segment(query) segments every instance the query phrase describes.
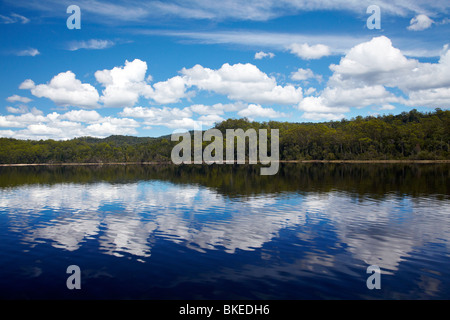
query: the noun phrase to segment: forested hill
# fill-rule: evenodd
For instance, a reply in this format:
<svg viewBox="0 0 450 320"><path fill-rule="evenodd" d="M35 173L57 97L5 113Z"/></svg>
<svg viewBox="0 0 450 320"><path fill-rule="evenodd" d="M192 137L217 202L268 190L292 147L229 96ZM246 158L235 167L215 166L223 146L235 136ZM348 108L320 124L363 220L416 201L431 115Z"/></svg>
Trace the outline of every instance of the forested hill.
<svg viewBox="0 0 450 320"><path fill-rule="evenodd" d="M375 117L358 117L354 119L319 123L294 123L270 121L261 123L248 121L247 119L231 119L218 123L215 127L225 133L225 129L280 129L280 160L450 160L450 111L437 109L433 112L423 113L413 110L396 115L387 115ZM37 141L0 138L0 164L22 163L53 163L132 162L169 161L172 148L179 142L170 142L170 136L151 138L123 136L111 136L104 139L85 137L65 141L43 140Z"/></svg>

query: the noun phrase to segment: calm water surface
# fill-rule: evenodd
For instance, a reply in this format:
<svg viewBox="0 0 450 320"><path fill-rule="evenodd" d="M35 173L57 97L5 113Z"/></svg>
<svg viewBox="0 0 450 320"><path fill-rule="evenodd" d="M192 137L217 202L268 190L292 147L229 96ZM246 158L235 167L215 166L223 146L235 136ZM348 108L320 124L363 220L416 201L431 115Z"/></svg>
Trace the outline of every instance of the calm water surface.
<svg viewBox="0 0 450 320"><path fill-rule="evenodd" d="M0 299L15 298L160 299L450 299L450 165L282 165L278 175L273 177L259 177L259 168L242 166L226 166L158 167L152 166L0 168ZM375 264L382 269L380 290L368 290L366 268ZM81 290L67 290L68 265L78 265L81 270Z"/></svg>

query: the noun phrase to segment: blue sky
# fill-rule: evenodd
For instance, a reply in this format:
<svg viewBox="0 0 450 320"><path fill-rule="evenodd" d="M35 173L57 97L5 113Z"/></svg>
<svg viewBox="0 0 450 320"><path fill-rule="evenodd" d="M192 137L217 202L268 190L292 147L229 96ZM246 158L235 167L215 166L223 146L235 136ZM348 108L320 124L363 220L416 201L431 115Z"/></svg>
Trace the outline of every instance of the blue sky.
<svg viewBox="0 0 450 320"><path fill-rule="evenodd" d="M160 136L181 129L208 128L225 119L246 117L258 121L314 122L390 113L395 114L415 108L421 111L430 111L438 107L445 109L450 107L450 53L448 49L450 25L448 1L335 1L279 0L241 1L233 0L211 1L204 0L142 1L7 1L0 1L1 65L0 81L0 136L24 139L68 139L80 136L105 137L114 134L142 136ZM81 13L81 29L68 29L66 21L72 15L66 11L69 5L78 5ZM369 29L367 7L377 5L380 9L381 29Z"/></svg>

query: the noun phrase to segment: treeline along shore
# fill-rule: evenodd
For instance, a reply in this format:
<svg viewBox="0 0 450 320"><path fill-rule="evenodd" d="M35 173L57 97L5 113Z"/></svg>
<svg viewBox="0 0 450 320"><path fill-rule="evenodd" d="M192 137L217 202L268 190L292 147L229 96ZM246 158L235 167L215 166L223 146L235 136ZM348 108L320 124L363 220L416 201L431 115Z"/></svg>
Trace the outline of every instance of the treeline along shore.
<svg viewBox="0 0 450 320"><path fill-rule="evenodd" d="M361 163L372 162L448 162L450 158L450 110L435 109L431 112L424 113L413 110L396 115L388 115L363 117L359 116L350 120L333 121L320 123L295 123L271 121L267 122L256 122L245 119L229 119L215 125L223 134L227 129L256 129L267 129L270 136L271 129L279 129L279 149L281 162L357 162ZM171 162L171 151L179 141L171 141L170 135L157 138L122 136L112 136L105 138L82 137L64 141L46 140L23 140L8 138L0 138L0 164L5 165L56 165L63 164L67 165L130 164L151 164ZM203 142L204 147L210 142Z"/></svg>

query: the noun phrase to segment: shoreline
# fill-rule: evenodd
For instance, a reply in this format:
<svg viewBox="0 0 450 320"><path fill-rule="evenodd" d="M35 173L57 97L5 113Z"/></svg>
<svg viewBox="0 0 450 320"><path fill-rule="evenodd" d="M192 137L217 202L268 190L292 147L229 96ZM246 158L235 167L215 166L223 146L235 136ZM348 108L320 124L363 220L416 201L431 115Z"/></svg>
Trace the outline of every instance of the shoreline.
<svg viewBox="0 0 450 320"><path fill-rule="evenodd" d="M363 164L368 163L366 164L375 163L373 164L380 163L380 164L387 163L391 163L393 164L398 163L402 163L406 164L410 163L425 164L448 163L450 163L450 160L284 160L278 162L283 163L346 163Z"/></svg>
<svg viewBox="0 0 450 320"><path fill-rule="evenodd" d="M341 164L437 164L450 163L450 160L280 160L278 161L274 161L272 162L285 163L318 163ZM170 161L162 162L152 161L154 162L126 162L84 163L47 163L13 164L0 164L0 167L14 167L37 166L92 166L115 165L161 165L174 164ZM223 164L228 164L224 162Z"/></svg>

